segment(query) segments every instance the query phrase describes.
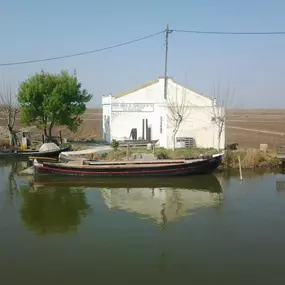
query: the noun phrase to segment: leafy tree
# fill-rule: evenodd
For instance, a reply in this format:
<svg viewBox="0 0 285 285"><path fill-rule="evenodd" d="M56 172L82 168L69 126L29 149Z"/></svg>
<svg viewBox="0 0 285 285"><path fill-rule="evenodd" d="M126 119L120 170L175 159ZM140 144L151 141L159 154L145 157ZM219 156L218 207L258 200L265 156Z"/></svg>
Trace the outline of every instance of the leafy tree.
<svg viewBox="0 0 285 285"><path fill-rule="evenodd" d="M75 73L71 76L66 70L58 74L53 74L42 71L34 75L22 83L19 88L18 100L22 108L21 115L21 122L26 125L35 125L39 128L43 129L45 136L51 140L52 130L55 125L67 126L69 130L76 132L83 120L79 117L86 111L86 104L91 100L92 96L86 90L81 88L81 84L78 80Z"/></svg>

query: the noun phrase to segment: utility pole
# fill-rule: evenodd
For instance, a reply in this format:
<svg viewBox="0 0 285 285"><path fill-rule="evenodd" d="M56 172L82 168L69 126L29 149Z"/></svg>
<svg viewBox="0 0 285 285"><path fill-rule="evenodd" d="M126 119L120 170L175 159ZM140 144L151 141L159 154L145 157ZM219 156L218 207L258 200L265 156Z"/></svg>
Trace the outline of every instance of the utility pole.
<svg viewBox="0 0 285 285"><path fill-rule="evenodd" d="M167 74L168 58L168 42L169 34L173 31L169 30L169 26L168 23L165 31L165 63L164 80L164 97L165 101L167 98L167 94L168 80Z"/></svg>

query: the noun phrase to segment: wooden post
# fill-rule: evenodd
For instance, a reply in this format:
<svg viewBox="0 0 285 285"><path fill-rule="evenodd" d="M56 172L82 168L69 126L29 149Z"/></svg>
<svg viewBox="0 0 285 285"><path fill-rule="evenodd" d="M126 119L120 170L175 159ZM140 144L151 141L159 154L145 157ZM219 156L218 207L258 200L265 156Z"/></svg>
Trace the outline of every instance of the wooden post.
<svg viewBox="0 0 285 285"><path fill-rule="evenodd" d="M44 134L42 134L42 142L44 145L45 141Z"/></svg>
<svg viewBox="0 0 285 285"><path fill-rule="evenodd" d="M142 121L142 140L146 139L145 138L145 130L144 132L145 128L145 123L144 125L145 120L143 118Z"/></svg>
<svg viewBox="0 0 285 285"><path fill-rule="evenodd" d="M127 143L127 160L129 160L129 143Z"/></svg>
<svg viewBox="0 0 285 285"><path fill-rule="evenodd" d="M146 140L149 141L149 137L148 124L148 119L146 119L145 122L146 138Z"/></svg>
<svg viewBox="0 0 285 285"><path fill-rule="evenodd" d="M240 155L238 155L239 166L240 180L243 180L242 175L241 162Z"/></svg>
<svg viewBox="0 0 285 285"><path fill-rule="evenodd" d="M59 131L59 136L61 145L63 142L62 137L62 133L63 132Z"/></svg>

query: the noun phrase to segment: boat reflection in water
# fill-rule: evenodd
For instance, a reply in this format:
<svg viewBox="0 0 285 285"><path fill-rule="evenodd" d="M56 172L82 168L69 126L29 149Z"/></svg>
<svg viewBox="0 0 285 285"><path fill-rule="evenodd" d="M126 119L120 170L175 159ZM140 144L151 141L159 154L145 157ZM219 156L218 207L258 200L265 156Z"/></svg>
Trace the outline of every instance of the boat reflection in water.
<svg viewBox="0 0 285 285"><path fill-rule="evenodd" d="M173 221L185 216L192 210L202 207L214 207L220 205L223 199L222 187L215 175L204 175L202 176L196 176L184 178L154 179L101 179L97 178L92 180L81 179L79 178L68 180L68 182L62 178L56 177L43 177L33 183L34 187L38 192L42 186L46 192L49 187L56 188L59 192L61 187L72 187L79 186L87 190L94 188L101 191L104 202L109 209L114 210L122 210L139 214L141 216L153 220L156 224L163 225L171 221Z"/></svg>

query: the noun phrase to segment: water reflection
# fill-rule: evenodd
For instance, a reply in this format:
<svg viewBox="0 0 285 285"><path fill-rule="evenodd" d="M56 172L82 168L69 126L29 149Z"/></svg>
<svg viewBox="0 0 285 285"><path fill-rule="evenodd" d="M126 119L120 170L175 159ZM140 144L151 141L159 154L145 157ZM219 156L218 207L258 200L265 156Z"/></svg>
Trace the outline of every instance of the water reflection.
<svg viewBox="0 0 285 285"><path fill-rule="evenodd" d="M67 180L62 177L42 177L36 180L32 187L35 189L47 189L51 187L56 187L60 192L59 188L66 189L70 184L79 185L87 189L97 189L101 191L103 201L110 210L122 210L139 214L142 218L148 218L154 221L158 225L163 228L170 222L186 216L189 212L201 207L218 206L222 203L223 197L221 184L213 174L206 176L202 176L182 178L160 179L155 178L143 179L98 179L88 180L80 178L74 178L71 183L70 179Z"/></svg>
<svg viewBox="0 0 285 285"><path fill-rule="evenodd" d="M64 233L75 232L83 217L85 217L91 211L91 206L87 203L87 199L85 195L84 188L80 187L66 187L57 192L57 187L53 186L41 189L37 189L32 186L33 176L22 177L26 182L23 186L19 185L19 173L28 167L28 162L7 161L3 160L0 163L1 169L6 170L2 175L2 181L6 180L5 186L3 185L8 199L14 202L12 204L20 204L19 211L23 222L29 230L36 234L42 235L58 233ZM16 198L19 196L21 197L21 202Z"/></svg>
<svg viewBox="0 0 285 285"><path fill-rule="evenodd" d="M149 218L159 225L164 226L170 222L186 216L190 211L201 207L214 206L218 206L222 201L222 193L216 193L207 191L207 189L200 190L192 189L166 188L133 188L129 189L123 188L111 189L105 188L107 189L101 189L103 198L105 203L109 209L116 210L117 209L140 214L141 216Z"/></svg>
<svg viewBox="0 0 285 285"><path fill-rule="evenodd" d="M284 257L282 253L285 220L284 207L285 199L279 195L275 188L276 181L283 181L284 175L265 174L262 179L255 179L261 176L252 172L252 178L247 179L246 172L241 187L237 175L204 176L175 179L111 180L57 179L50 177L46 181L36 180L30 184L26 178L21 178L14 174L12 183L8 182L8 174L14 171L10 165L0 168L1 183L0 188L0 249L1 279L3 284L16 284L20 282L47 284L127 284L174 284L190 278L192 284L215 284L215 280L219 280L219 284L242 284L247 280L246 284L283 284L283 265ZM10 192L16 204L11 207ZM76 235L62 233L71 233L74 229L78 229ZM34 233L47 235L38 237ZM9 186L17 190L10 191ZM184 216L193 213L189 218Z"/></svg>
<svg viewBox="0 0 285 285"><path fill-rule="evenodd" d="M80 223L82 218L86 217L92 208L88 203L84 191L84 189L75 187L65 187L59 190L55 187L49 187L38 190L25 187L21 189L21 195L23 199L20 211L22 220L29 230L37 234L44 235L48 234L76 232L77 227Z"/></svg>
<svg viewBox="0 0 285 285"><path fill-rule="evenodd" d="M282 172L282 169L266 169L260 168L262 169L246 169L242 170L243 181L244 180L249 181L258 180L262 179L265 174L272 174L276 175L285 174L285 173ZM222 185L229 183L230 180L234 178L238 179L240 178L240 174L238 169L229 169L231 170L226 170L218 172L216 175Z"/></svg>
<svg viewBox="0 0 285 285"><path fill-rule="evenodd" d="M15 197L19 195L19 188L16 179L17 174L24 169L27 168L27 162L20 162L14 161L0 160L0 167L4 172L1 173L1 178L2 186L5 190L9 200L13 201Z"/></svg>

